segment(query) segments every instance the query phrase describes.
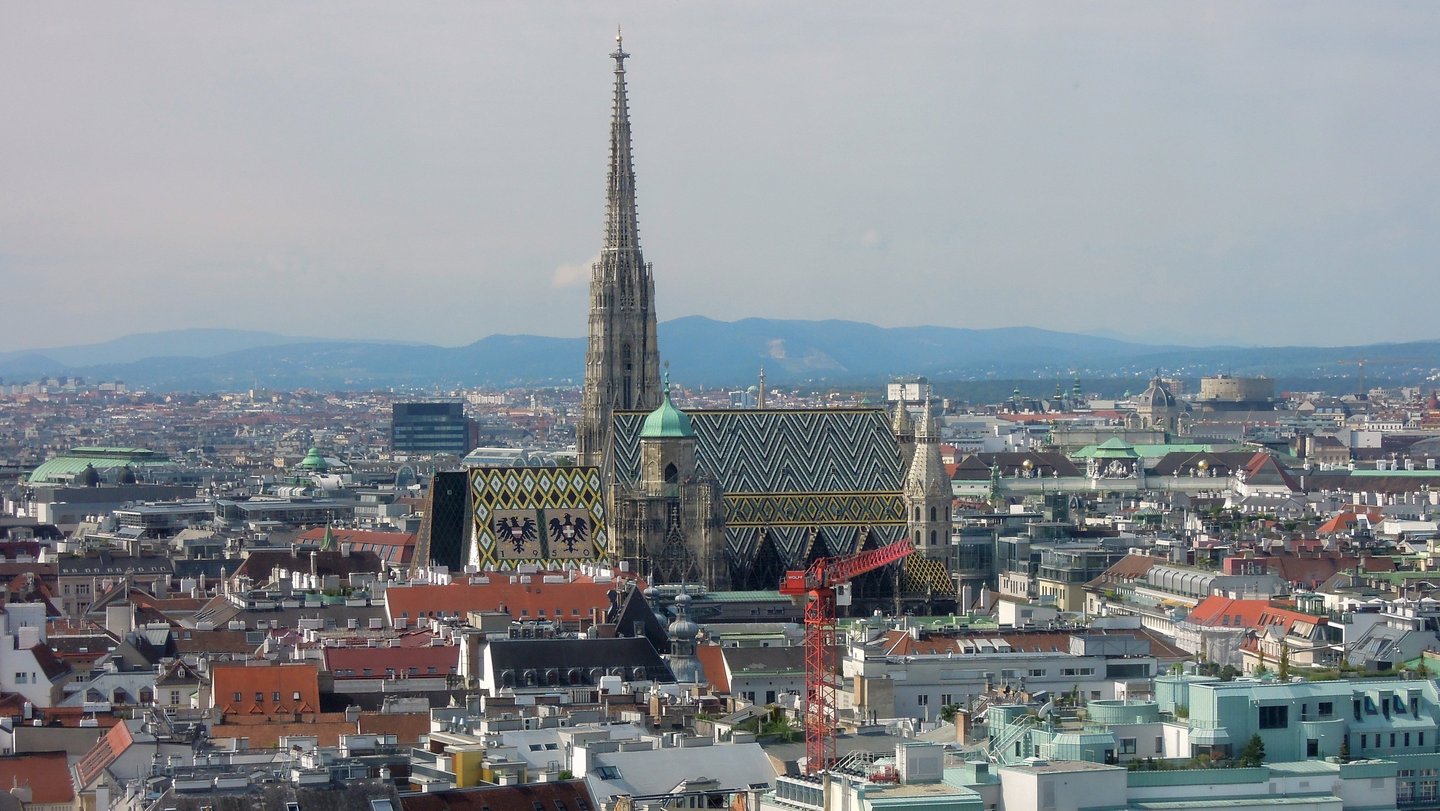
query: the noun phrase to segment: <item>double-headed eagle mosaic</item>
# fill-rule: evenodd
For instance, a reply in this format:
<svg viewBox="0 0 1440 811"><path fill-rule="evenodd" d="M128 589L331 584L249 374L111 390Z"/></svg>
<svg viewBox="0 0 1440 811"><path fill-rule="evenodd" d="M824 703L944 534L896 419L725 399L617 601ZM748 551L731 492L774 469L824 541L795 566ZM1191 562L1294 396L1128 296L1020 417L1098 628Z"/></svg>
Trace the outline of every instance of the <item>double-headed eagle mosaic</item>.
<svg viewBox="0 0 1440 811"><path fill-rule="evenodd" d="M535 520L530 518L513 517L501 517L496 520L494 526L498 538L510 542L514 547L516 553L523 552L525 544L536 538L537 526Z"/></svg>
<svg viewBox="0 0 1440 811"><path fill-rule="evenodd" d="M573 517L566 513L563 521L558 518L552 518L549 523L550 534L552 542L563 544L567 553L575 553L577 543L584 543L589 530L588 522L582 517Z"/></svg>
<svg viewBox="0 0 1440 811"><path fill-rule="evenodd" d="M548 525L550 538L552 543L563 545L566 552L572 554L576 552L577 545L582 544L586 541L591 529L590 523L582 516L577 518L566 512L562 518L552 518ZM516 553L523 553L526 543L536 539L538 528L536 521L532 518L515 516L505 517L496 518L493 526L498 539L508 542L513 546Z"/></svg>

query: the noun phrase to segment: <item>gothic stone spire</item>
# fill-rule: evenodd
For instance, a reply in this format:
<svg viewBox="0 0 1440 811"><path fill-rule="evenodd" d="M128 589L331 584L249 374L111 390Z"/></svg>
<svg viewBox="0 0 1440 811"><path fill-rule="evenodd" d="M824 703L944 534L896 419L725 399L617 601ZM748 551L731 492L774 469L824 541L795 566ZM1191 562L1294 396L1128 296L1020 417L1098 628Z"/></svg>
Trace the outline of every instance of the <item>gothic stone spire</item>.
<svg viewBox="0 0 1440 811"><path fill-rule="evenodd" d="M615 60L605 230L599 261L592 267L589 338L581 415L577 427L577 446L580 464L602 465L610 443L612 414L616 410L653 410L661 400L656 317L653 306L654 285L650 266L644 261L639 242L630 125L624 60L628 57L617 32L616 49L610 56Z"/></svg>

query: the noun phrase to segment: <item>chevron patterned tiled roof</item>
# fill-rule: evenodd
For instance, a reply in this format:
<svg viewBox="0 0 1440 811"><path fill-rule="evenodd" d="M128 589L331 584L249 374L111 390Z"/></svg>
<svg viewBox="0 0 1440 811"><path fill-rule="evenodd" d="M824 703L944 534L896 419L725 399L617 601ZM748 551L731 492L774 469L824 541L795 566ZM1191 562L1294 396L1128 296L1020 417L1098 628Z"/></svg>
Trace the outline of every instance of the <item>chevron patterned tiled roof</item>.
<svg viewBox="0 0 1440 811"><path fill-rule="evenodd" d="M800 563L808 552L815 532L820 533L832 555L856 551L867 529L879 543L891 543L904 535L905 514L900 491L904 476L900 451L886 412L878 408L794 409L687 410L696 436L696 470L717 481L723 494L729 553L739 560L755 554L761 537L768 537L789 563ZM645 411L615 412L615 476L626 486L637 486L640 473L640 434Z"/></svg>

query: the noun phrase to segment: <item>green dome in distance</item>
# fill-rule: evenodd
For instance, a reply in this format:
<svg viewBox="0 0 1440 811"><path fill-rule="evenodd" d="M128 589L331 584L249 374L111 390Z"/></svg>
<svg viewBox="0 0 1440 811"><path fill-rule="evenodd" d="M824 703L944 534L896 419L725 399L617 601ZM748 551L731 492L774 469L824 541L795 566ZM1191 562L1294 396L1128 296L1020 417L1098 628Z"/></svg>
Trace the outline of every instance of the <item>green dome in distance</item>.
<svg viewBox="0 0 1440 811"><path fill-rule="evenodd" d="M302 469L320 471L324 471L328 468L328 464L320 453L319 449L315 447L311 447L304 458L299 465Z"/></svg>
<svg viewBox="0 0 1440 811"><path fill-rule="evenodd" d="M665 375L662 403L644 419L640 436L642 439L661 438L693 438L695 434L689 416L673 405L670 398L668 372Z"/></svg>

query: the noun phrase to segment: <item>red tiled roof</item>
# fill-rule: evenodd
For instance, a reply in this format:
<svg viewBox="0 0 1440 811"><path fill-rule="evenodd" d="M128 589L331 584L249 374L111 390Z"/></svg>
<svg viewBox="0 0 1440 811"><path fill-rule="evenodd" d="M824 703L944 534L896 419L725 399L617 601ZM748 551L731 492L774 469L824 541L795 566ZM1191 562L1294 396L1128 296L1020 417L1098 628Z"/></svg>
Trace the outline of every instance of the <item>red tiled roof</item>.
<svg viewBox="0 0 1440 811"><path fill-rule="evenodd" d="M1145 577L1153 566L1165 562L1158 558L1147 555L1128 554L1095 578L1091 583L1095 584L1131 582Z"/></svg>
<svg viewBox="0 0 1440 811"><path fill-rule="evenodd" d="M1358 512L1346 510L1338 513L1330 518L1316 530L1317 535L1330 535L1348 531L1357 523L1359 516ZM1382 514L1378 512L1367 512L1366 517L1371 525L1378 524L1383 518Z"/></svg>
<svg viewBox="0 0 1440 811"><path fill-rule="evenodd" d="M609 609L608 592L617 587L610 583L596 583L584 576L566 583L542 583L542 573L536 573L530 583L511 583L508 575L492 574L489 583L473 584L467 581L458 581L445 585L393 586L386 590L387 612L392 625L401 617L411 624L423 617L458 614L462 616L472 611L506 611L516 620L560 620L588 625L593 611Z"/></svg>
<svg viewBox="0 0 1440 811"><path fill-rule="evenodd" d="M1327 619L1285 608L1271 605L1267 599L1235 600L1218 595L1207 598L1190 611L1187 621L1197 625L1212 627L1246 628L1251 630L1262 631L1271 626L1280 625L1287 633L1297 621L1316 625L1327 623Z"/></svg>
<svg viewBox="0 0 1440 811"><path fill-rule="evenodd" d="M251 654L259 647L256 643L249 642L247 632L242 630L232 631L225 629L187 630L178 632L176 642L177 650L182 654L210 653L215 654Z"/></svg>
<svg viewBox="0 0 1440 811"><path fill-rule="evenodd" d="M45 643L40 643L33 646L30 650L47 679L52 683L71 672L71 666L57 656L53 650Z"/></svg>
<svg viewBox="0 0 1440 811"><path fill-rule="evenodd" d="M75 766L75 770L79 788L83 790L93 785L106 769L116 761L129 747L135 741L126 723L118 723L107 731Z"/></svg>
<svg viewBox="0 0 1440 811"><path fill-rule="evenodd" d="M1302 489L1292 476L1273 457L1268 454L1262 452L1256 454L1246 466L1244 470L1247 481L1252 481L1263 484L1282 484L1292 492L1301 492Z"/></svg>
<svg viewBox="0 0 1440 811"><path fill-rule="evenodd" d="M452 645L441 646L411 647L406 646L377 648L361 647L324 649L324 667L338 679L387 677L387 670L399 677L443 676L455 673L459 663L459 647Z"/></svg>
<svg viewBox="0 0 1440 811"><path fill-rule="evenodd" d="M318 674L318 665L302 663L267 666L219 665L211 667L212 703L226 715L244 714L253 715L280 715L294 713L317 713L320 708Z"/></svg>
<svg viewBox="0 0 1440 811"><path fill-rule="evenodd" d="M431 728L429 713L370 713L361 713L357 725L357 731L361 734L395 734L399 745L416 744L421 735L428 734Z"/></svg>
<svg viewBox="0 0 1440 811"><path fill-rule="evenodd" d="M716 645L705 644L696 646L696 655L701 665L705 680L711 685L714 692L721 694L728 694L730 690L730 685L726 668L723 650L720 646Z"/></svg>
<svg viewBox="0 0 1440 811"><path fill-rule="evenodd" d="M0 757L0 785L6 790L18 786L28 786L31 791L30 806L53 804L68 804L74 802L75 790L65 752L43 752L21 755Z"/></svg>
<svg viewBox="0 0 1440 811"><path fill-rule="evenodd" d="M355 723L344 719L343 713L335 713L340 717L302 722L273 722L250 724L227 723L211 726L210 731L212 739L245 738L250 749L262 749L277 748L282 737L315 737L319 746L331 747L338 746L340 736L355 733Z"/></svg>
<svg viewBox="0 0 1440 811"><path fill-rule="evenodd" d="M331 534L336 543L349 543L355 552L375 552L386 564L407 564L412 557L416 540L416 533L388 532L331 528ZM327 528L319 527L308 531L298 536L297 540L314 542L323 540Z"/></svg>

